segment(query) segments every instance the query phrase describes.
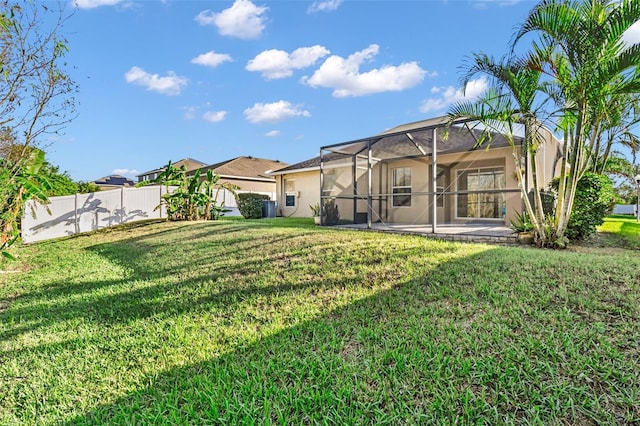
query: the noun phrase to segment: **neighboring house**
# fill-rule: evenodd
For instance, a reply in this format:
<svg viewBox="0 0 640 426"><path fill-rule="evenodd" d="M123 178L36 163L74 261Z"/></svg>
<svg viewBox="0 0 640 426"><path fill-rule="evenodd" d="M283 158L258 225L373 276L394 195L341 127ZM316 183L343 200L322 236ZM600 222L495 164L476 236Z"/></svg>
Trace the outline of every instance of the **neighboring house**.
<svg viewBox="0 0 640 426"><path fill-rule="evenodd" d="M185 165L187 172L195 170L199 168L206 167L207 164L197 160L190 158L186 158L172 163L173 167L180 168ZM156 179L165 169L165 165L161 167L142 173L136 176L139 182Z"/></svg>
<svg viewBox="0 0 640 426"><path fill-rule="evenodd" d="M134 181L128 178L124 177L120 175L110 175L96 180L93 182L102 190L118 189L125 187L132 187L135 185Z"/></svg>
<svg viewBox="0 0 640 426"><path fill-rule="evenodd" d="M239 192L250 192L267 193L275 195L276 191L276 181L274 177L267 175L267 172L279 169L288 165L277 160L266 159L249 156L240 156L229 160L202 167L201 172L204 176L208 170L212 170L215 174L220 175L220 182L233 184L239 187ZM193 174L194 170L188 174Z"/></svg>
<svg viewBox="0 0 640 426"><path fill-rule="evenodd" d="M512 148L503 136L494 133L489 146L476 147L479 132L462 123L451 126L445 139L447 117L438 117L396 127L378 135L354 141L322 147L319 156L270 173L277 181L277 199L281 216L310 217L311 213L309 206L316 203L333 201L339 208L341 222L366 223L378 222L416 225L425 224L448 223L490 222L498 225L509 224L523 208ZM547 130L543 128L538 133L543 139L537 155L537 171L540 182L545 186L556 175L561 155L561 143ZM520 167L527 178L525 184L528 189L532 186L531 164L526 158ZM516 151L521 152L522 137L515 137Z"/></svg>
<svg viewBox="0 0 640 426"><path fill-rule="evenodd" d="M277 160L266 159L249 156L242 156L234 158L200 168L203 178L208 170L212 170L215 174L220 176L219 183L227 183L237 186L236 193L244 193L248 192L268 195L271 200L275 200L276 196L276 181L274 177L267 175L267 172L279 169L288 165ZM225 216L241 216L240 211L238 210L235 197L232 192L225 190L218 192L216 201L223 204L227 210ZM196 171L194 170L187 174L191 175Z"/></svg>

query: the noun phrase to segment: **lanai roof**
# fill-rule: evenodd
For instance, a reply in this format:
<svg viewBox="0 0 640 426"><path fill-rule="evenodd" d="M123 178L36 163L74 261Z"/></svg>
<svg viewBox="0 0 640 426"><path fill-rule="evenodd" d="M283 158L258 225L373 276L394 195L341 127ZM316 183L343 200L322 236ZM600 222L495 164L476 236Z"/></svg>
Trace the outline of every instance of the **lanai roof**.
<svg viewBox="0 0 640 426"><path fill-rule="evenodd" d="M478 147L477 142L482 130L472 128L461 123L450 126L445 140L445 129L449 117L438 117L430 119L404 124L387 130L377 135L348 142L321 147L322 154L322 162L326 164L338 162L342 159L346 160L353 155L365 155L368 146L371 146L371 155L376 161L380 161L411 157L432 156L433 131L436 130L436 148L438 154L472 151L478 149L486 149L487 144ZM269 174L275 175L296 171L319 169L321 161L321 157L318 156L281 169ZM509 143L507 139L498 133L494 133L490 142L491 148L508 147ZM522 142L522 137L514 137L516 146Z"/></svg>

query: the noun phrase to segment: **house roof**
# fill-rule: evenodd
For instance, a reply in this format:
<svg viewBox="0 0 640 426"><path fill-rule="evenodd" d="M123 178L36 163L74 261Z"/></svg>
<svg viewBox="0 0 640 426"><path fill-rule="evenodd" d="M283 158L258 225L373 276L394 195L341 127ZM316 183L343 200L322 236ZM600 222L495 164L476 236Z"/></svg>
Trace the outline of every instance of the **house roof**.
<svg viewBox="0 0 640 426"><path fill-rule="evenodd" d="M470 128L464 124L457 124L450 126L445 140L445 127L448 122L448 117L438 117L430 119L404 124L387 130L377 135L349 142L321 147L323 164L338 163L342 160L350 163L352 155L364 155L370 145L371 154L375 161L432 155L433 134L434 128L436 132L436 149L438 154L471 151L477 149L485 149L488 143L492 148L509 147L509 142L505 137L497 133L493 134L491 141L486 143L483 147L478 147L477 142L482 130ZM274 175L320 169L320 155L278 170L269 174ZM522 141L522 137L516 137L514 142L519 145Z"/></svg>
<svg viewBox="0 0 640 426"><path fill-rule="evenodd" d="M205 174L207 170L213 170L213 172L223 177L232 178L238 178L254 180L260 180L273 181L272 177L266 174L268 171L277 170L289 165L280 161L249 156L241 156L200 168Z"/></svg>
<svg viewBox="0 0 640 426"><path fill-rule="evenodd" d="M120 175L110 175L95 180L94 183L99 186L106 185L112 186L116 186L131 187L135 185L134 181L130 179Z"/></svg>
<svg viewBox="0 0 640 426"><path fill-rule="evenodd" d="M207 166L207 164L198 160L190 158L185 158L172 163L172 165L177 168L181 167L183 165L187 165L187 171L194 170L198 168ZM165 170L166 166L161 166L161 167L141 173L136 176L137 177L143 176L157 172L161 172Z"/></svg>
<svg viewBox="0 0 640 426"><path fill-rule="evenodd" d="M321 160L319 155L310 159L305 160L283 168L269 172L269 175L279 175L287 173L294 171L299 172L309 170L314 170L319 169ZM323 162L337 161L341 159L345 158L345 156L340 154L334 153L323 154Z"/></svg>

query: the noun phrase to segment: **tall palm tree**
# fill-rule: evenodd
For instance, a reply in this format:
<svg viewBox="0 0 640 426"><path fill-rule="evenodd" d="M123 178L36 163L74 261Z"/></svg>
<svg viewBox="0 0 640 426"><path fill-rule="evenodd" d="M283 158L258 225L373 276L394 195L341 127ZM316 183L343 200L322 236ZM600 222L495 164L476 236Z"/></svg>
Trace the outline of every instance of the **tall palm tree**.
<svg viewBox="0 0 640 426"><path fill-rule="evenodd" d="M559 114L557 123L563 134L564 144L564 166L561 171L554 225L554 238L563 238L571 212L578 182L598 154L595 150L606 126L609 108L623 97L640 91L640 45L623 43L622 35L640 18L640 3L636 0L590 0L586 1L568 0L543 0L531 10L514 39L513 48L528 34L533 33L538 36L532 43L532 48L528 58L528 66L543 73L552 89Z"/></svg>
<svg viewBox="0 0 640 426"><path fill-rule="evenodd" d="M542 140L538 131L540 124L540 106L536 104L537 96L540 90L540 71L526 66L524 62L516 57L508 57L498 60L481 53L474 53L461 82L465 88L471 79L480 74L491 79L492 89L488 91L477 101L465 101L454 104L448 113L451 123L460 118L472 119L476 127L482 126L478 144L490 145L492 132L499 132L506 136L512 148L516 169L516 175L520 186L525 207L534 227L534 238L539 245L547 245L546 238L548 234L545 229L548 225L544 212L540 190L546 182L540 182L537 170L536 156ZM526 156L530 165L533 179L534 207L530 203L525 182L520 165ZM514 130L518 124L524 126L524 137L522 151L514 145Z"/></svg>
<svg viewBox="0 0 640 426"><path fill-rule="evenodd" d="M640 44L626 44L621 37L640 17L640 0L543 0L532 9L515 35L511 48L511 56L505 60L495 61L481 54L475 54L462 83L467 83L472 76L480 73L492 77L493 87L476 105L465 103L455 105L449 114L453 117L466 115L479 118L485 126L500 131L500 127L511 129L514 122L522 122L527 129L526 135L535 135L535 126L542 122L550 122L563 134L563 154L555 213L552 222L544 217L538 191L539 183L535 184L536 226L541 245L564 244L564 236L572 210L578 182L585 172L610 154L605 142L603 150L602 137L609 132L617 132L616 127L631 124L629 112L621 108L630 97L636 99L640 89ZM519 60L513 54L526 35L536 36L526 54ZM538 141L525 137L526 152L532 157L530 163L534 168ZM532 209L524 198L527 210ZM505 124L495 123L500 118Z"/></svg>

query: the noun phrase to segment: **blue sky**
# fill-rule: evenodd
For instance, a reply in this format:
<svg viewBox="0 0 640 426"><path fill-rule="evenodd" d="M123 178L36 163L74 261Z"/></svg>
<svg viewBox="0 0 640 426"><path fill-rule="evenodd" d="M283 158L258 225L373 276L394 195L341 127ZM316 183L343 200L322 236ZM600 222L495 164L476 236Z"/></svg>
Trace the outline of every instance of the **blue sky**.
<svg viewBox="0 0 640 426"><path fill-rule="evenodd" d="M246 154L293 163L318 155L320 146L367 137L397 125L444 114L448 106L462 96L459 85L460 69L470 52L480 51L500 57L505 53L514 29L536 3L530 0L298 1L181 1L79 0L68 8L73 12L63 29L71 47L67 58L72 76L79 85L77 116L47 150L49 160L78 180L93 180L112 173L131 176L189 156L210 164ZM477 96L487 85L481 77L467 87L466 96Z"/></svg>

